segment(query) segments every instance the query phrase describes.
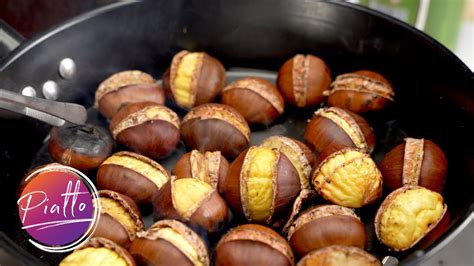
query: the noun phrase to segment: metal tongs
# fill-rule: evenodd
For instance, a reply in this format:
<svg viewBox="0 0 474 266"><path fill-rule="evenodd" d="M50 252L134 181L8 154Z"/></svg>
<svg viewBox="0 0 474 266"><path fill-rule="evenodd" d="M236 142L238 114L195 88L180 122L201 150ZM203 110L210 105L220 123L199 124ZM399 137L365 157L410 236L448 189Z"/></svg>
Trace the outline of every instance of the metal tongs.
<svg viewBox="0 0 474 266"><path fill-rule="evenodd" d="M11 91L0 89L0 108L8 110L34 118L49 124L53 126L60 127L64 125L66 121L74 124L83 125L87 119L87 111L82 105L71 103L58 102L50 100L33 97L24 96L20 94Z"/></svg>

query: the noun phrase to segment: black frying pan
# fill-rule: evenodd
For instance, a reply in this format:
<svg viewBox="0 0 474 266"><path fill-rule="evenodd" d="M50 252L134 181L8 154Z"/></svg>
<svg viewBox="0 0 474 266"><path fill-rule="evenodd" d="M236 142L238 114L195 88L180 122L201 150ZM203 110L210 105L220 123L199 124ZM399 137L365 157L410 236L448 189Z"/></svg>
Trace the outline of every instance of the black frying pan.
<svg viewBox="0 0 474 266"><path fill-rule="evenodd" d="M382 112L365 115L378 137L374 158L379 161L385 152L400 142L405 136L429 138L439 144L448 156L448 180L444 195L452 220L449 230L431 246L418 252L414 250L395 255L407 263L417 263L443 248L467 222L474 209L474 80L473 73L447 49L421 32L399 21L370 10L344 3L303 1L219 1L203 0L197 1L175 0L171 1L120 3L102 8L68 21L23 44L0 62L0 87L16 91L28 85L38 89L47 80L55 80L60 88L58 100L78 103L88 107L92 106L94 92L99 82L113 73L127 69L141 69L159 78L174 54L183 49L205 51L221 60L227 68L240 67L276 71L285 60L297 53L310 53L322 57L329 65L333 76L358 69L371 69L382 73L392 82L396 91L395 104ZM26 263L57 262L61 256L42 253L28 243L25 235L20 229L15 194L20 178L31 166L49 161L43 145L50 128L43 123L3 111L0 120L0 171L2 207L0 243L5 250ZM289 109L279 123L294 137L301 138L306 120L312 113ZM77 63L77 72L73 79L64 80L59 77L57 68L60 60L67 57L71 58ZM391 255L373 239L369 244L370 251L380 256ZM90 108L89 122L103 125L107 122ZM164 164L172 163L172 158L185 151L183 147ZM269 132L259 128L257 135L264 136ZM373 213L377 206L359 212ZM289 120L298 121L290 126Z"/></svg>

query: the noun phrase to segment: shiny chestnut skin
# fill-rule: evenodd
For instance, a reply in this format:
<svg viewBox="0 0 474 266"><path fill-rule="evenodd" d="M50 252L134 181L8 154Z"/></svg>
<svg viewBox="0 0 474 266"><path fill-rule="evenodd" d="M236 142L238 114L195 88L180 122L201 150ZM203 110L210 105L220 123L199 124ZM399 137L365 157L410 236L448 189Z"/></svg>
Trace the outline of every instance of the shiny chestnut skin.
<svg viewBox="0 0 474 266"><path fill-rule="evenodd" d="M51 131L51 135L48 146L49 152L53 160L59 163L70 166L82 171L87 171L97 167L111 154L113 143L113 139L106 131L99 127L87 124L85 125L68 125L70 124L59 127L53 127Z"/></svg>
<svg viewBox="0 0 474 266"><path fill-rule="evenodd" d="M140 212L138 207L132 199L126 196L111 190L100 190L98 195L101 206L101 211L97 225L95 230L93 236L98 237L103 237L109 239L122 246L128 248L131 243L136 237L136 233L144 229L144 226ZM132 219L133 225L129 226L125 219ZM103 199L107 200L108 206L104 206Z"/></svg>
<svg viewBox="0 0 474 266"><path fill-rule="evenodd" d="M116 114L121 107L130 103L146 101L150 101L159 104L164 104L165 98L164 90L158 85L153 77L146 73L136 70L131 70L127 71L123 71L112 75L102 82L97 89L95 96L95 105L104 116L110 119Z"/></svg>
<svg viewBox="0 0 474 266"><path fill-rule="evenodd" d="M387 153L380 164L380 169L384 178L384 186L388 191L392 191L404 185L417 185L422 186L439 193L443 191L446 179L447 165L447 159L441 148L433 142L429 140L407 138L404 143L400 144Z"/></svg>
<svg viewBox="0 0 474 266"><path fill-rule="evenodd" d="M207 103L213 102L215 98L219 95L223 88L225 83L226 77L225 69L220 61L204 52L192 52L184 50L173 56L170 68L165 71L162 78L164 88L178 106L186 109L190 109L196 106ZM176 86L175 81L179 74L181 68L191 68L192 75L189 78L189 84L186 84L184 89ZM178 96L183 89L188 93L190 98L183 100ZM190 56L196 56L196 62L191 66L185 59Z"/></svg>
<svg viewBox="0 0 474 266"><path fill-rule="evenodd" d="M309 209L300 215L289 229L288 238L293 251L299 258L314 250L333 245L338 245L355 246L364 249L367 241L367 236L365 228L360 219L352 209L336 205L321 205Z"/></svg>
<svg viewBox="0 0 474 266"><path fill-rule="evenodd" d="M166 183L154 196L152 200L153 206L153 215L155 221L162 219L175 219L186 223L192 226L202 229L211 234L218 232L228 223L228 208L225 202L214 188L205 182L198 179L190 178L177 178L172 176L171 180ZM177 184L186 179L189 182L195 182L192 186L185 190L178 190ZM196 196L198 191L197 187L201 181L209 187L204 195ZM180 204L176 201L186 201L187 205ZM178 208L184 205L183 209ZM200 187L204 187L201 183Z"/></svg>
<svg viewBox="0 0 474 266"><path fill-rule="evenodd" d="M153 159L159 159L165 157L175 150L180 140L179 125L180 122L177 114L167 107L151 102L140 102L130 104L122 108L112 119L109 128L114 138L118 143L123 145L133 151L144 155Z"/></svg>
<svg viewBox="0 0 474 266"><path fill-rule="evenodd" d="M210 260L207 248L205 243L200 236L184 224L176 220L160 220L152 225L148 230L137 233L137 237L129 248L129 251L139 265L197 265L210 266ZM184 243L188 245L189 248L184 247ZM188 249L191 248L192 252ZM185 241L186 243L180 242Z"/></svg>
<svg viewBox="0 0 474 266"><path fill-rule="evenodd" d="M182 138L188 148L195 149L202 152L209 151L220 151L227 158L234 158L242 151L248 147L250 139L250 128L242 115L236 110L229 106L221 104L204 104L191 109L183 119L181 125L181 132Z"/></svg>
<svg viewBox="0 0 474 266"><path fill-rule="evenodd" d="M304 138L307 145L314 151L319 153L325 148L332 145L342 145L348 147L355 147L366 151L370 153L373 151L375 144L375 137L370 126L365 119L358 115L349 111L335 107L331 107L329 108L322 108L316 111L305 129Z"/></svg>
<svg viewBox="0 0 474 266"><path fill-rule="evenodd" d="M335 106L349 110L356 113L364 113L366 112L380 110L386 107L389 103L393 102L394 92L392 86L388 80L378 73L367 70L359 70L351 73L340 75L336 78L331 87L327 101L329 106Z"/></svg>
<svg viewBox="0 0 474 266"><path fill-rule="evenodd" d="M290 247L285 239L269 228L260 225L252 224L244 224L231 229L228 233L223 236L217 245L214 254L214 265L270 265L294 265L294 257Z"/></svg>
<svg viewBox="0 0 474 266"><path fill-rule="evenodd" d="M268 81L260 78L248 77L233 82L224 88L222 94L222 103L234 107L246 120L250 124L260 124L266 126L270 125L274 120L284 112L284 100L279 91Z"/></svg>
<svg viewBox="0 0 474 266"><path fill-rule="evenodd" d="M99 189L106 189L115 191L125 195L133 199L138 204L145 204L150 203L152 197L170 178L168 172L158 163L149 158L132 152L122 151L114 154L106 159L100 166L97 172L96 182Z"/></svg>
<svg viewBox="0 0 474 266"><path fill-rule="evenodd" d="M223 195L223 187L229 166L229 163L225 157L221 155L220 151L212 152L206 152L202 153L197 150L194 150L183 155L176 163L172 171L172 174L178 177L193 177L204 181L210 184L214 188L218 190L219 194Z"/></svg>
<svg viewBox="0 0 474 266"><path fill-rule="evenodd" d="M327 247L316 250L309 253L298 262L297 266L335 266L339 265L362 266L382 266L382 263L374 256L360 248L356 247L336 245L332 245Z"/></svg>
<svg viewBox="0 0 474 266"><path fill-rule="evenodd" d="M304 55L298 54L284 63L278 72L277 81L278 90L281 92L287 103L300 108L308 108L316 106L324 100L323 92L328 89L331 83L331 76L329 68L321 58L311 55Z"/></svg>

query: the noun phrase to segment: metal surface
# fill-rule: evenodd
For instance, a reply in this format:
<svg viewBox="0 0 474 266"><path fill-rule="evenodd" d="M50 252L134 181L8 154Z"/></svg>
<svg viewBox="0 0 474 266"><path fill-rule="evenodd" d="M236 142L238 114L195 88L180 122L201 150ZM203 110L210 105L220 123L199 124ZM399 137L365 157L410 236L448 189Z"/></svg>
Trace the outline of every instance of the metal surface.
<svg viewBox="0 0 474 266"><path fill-rule="evenodd" d="M60 61L58 70L60 75L63 79L72 79L74 76L76 72L76 65L74 61L70 58L65 58Z"/></svg>
<svg viewBox="0 0 474 266"><path fill-rule="evenodd" d="M72 123L81 125L85 123L87 119L86 109L82 106L77 104L57 102L38 98L20 95L7 90L0 89L0 108L6 109L15 112L40 120L54 126L62 126L67 121Z"/></svg>
<svg viewBox="0 0 474 266"><path fill-rule="evenodd" d="M35 89L34 88L30 86L27 86L23 88L21 92L22 95L32 97L36 97L37 94Z"/></svg>
<svg viewBox="0 0 474 266"><path fill-rule="evenodd" d="M49 100L54 100L58 99L59 95L59 88L56 82L51 80L45 81L42 87L42 93L45 98Z"/></svg>

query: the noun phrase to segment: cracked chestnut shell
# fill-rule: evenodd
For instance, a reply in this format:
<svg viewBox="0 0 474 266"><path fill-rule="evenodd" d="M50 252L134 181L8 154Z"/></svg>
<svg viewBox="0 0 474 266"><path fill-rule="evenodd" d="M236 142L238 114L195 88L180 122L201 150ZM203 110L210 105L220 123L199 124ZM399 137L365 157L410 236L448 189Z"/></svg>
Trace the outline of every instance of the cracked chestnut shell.
<svg viewBox="0 0 474 266"><path fill-rule="evenodd" d="M194 150L183 155L176 163L171 173L179 178L191 177L199 179L211 185L213 188L218 190L219 194L223 194L223 187L229 166L229 162L222 156L220 151L210 152L201 152L197 150Z"/></svg>
<svg viewBox="0 0 474 266"><path fill-rule="evenodd" d="M137 237L132 244L129 249L130 254L132 255L139 265L187 265L210 266L210 260L207 248L200 236L184 224L175 220L162 220L155 223L146 231L138 232Z"/></svg>
<svg viewBox="0 0 474 266"><path fill-rule="evenodd" d="M60 262L59 266L91 265L107 265L130 266L135 266L136 264L134 260L128 251L114 242L108 239L100 237L93 237L86 242L67 256Z"/></svg>
<svg viewBox="0 0 474 266"><path fill-rule="evenodd" d="M313 251L309 253L298 262L297 266L337 266L341 265L362 266L382 266L382 263L375 257L369 253L357 247L344 246L338 245L333 245L324 248Z"/></svg>
<svg viewBox="0 0 474 266"><path fill-rule="evenodd" d="M250 124L260 124L266 126L270 125L278 117L284 112L284 100L279 91L268 81L260 78L252 77L248 77L232 82L223 89L222 96L222 103L234 107L246 120Z"/></svg>
<svg viewBox="0 0 474 266"><path fill-rule="evenodd" d="M380 165L380 169L384 179L384 185L390 192L404 185L417 185L422 186L439 193L443 191L446 179L447 165L447 160L445 155L440 147L430 140L406 138L404 143L397 146L386 154Z"/></svg>
<svg viewBox="0 0 474 266"><path fill-rule="evenodd" d="M144 156L132 152L122 151L114 154L105 160L98 169L96 181L99 189L106 189L116 191L130 197L138 204L145 204L151 202L152 197L170 178L168 172L158 163Z"/></svg>
<svg viewBox="0 0 474 266"><path fill-rule="evenodd" d="M277 150L265 147L253 146L239 155L230 166L225 183L224 194L227 202L233 211L234 214L250 222L267 224L272 225L286 218L291 206L301 190L300 179L296 170L287 156Z"/></svg>
<svg viewBox="0 0 474 266"><path fill-rule="evenodd" d="M447 211L447 206L444 202L443 197L438 193L420 186L416 186L406 185L394 191L388 195L378 209L374 222L376 235L380 242L393 251L403 251L411 248L437 227L437 226L443 219Z"/></svg>
<svg viewBox="0 0 474 266"><path fill-rule="evenodd" d="M331 85L331 89L327 91L328 97L327 101L329 106L335 106L349 110L356 113L361 113L379 110L385 108L389 103L393 102L395 93L392 86L389 81L385 79L382 75L373 71L365 70L361 70L337 76L335 80Z"/></svg>
<svg viewBox="0 0 474 266"><path fill-rule="evenodd" d="M126 196L111 190L99 190L98 199L100 203L100 214L98 223L93 235L96 237L103 237L109 239L122 246L128 248L131 243L136 237L136 233L144 229L144 226L140 212L138 207L132 199Z"/></svg>
<svg viewBox="0 0 474 266"><path fill-rule="evenodd" d="M367 241L367 236L365 228L360 219L352 209L336 205L321 205L309 209L300 215L289 228L288 235L289 242L294 252L298 257L302 257L314 250L333 245L338 245L355 246L364 249Z"/></svg>
<svg viewBox="0 0 474 266"><path fill-rule="evenodd" d="M62 127L53 127L51 131L51 135L48 146L49 152L53 160L61 164L70 166L82 171L87 171L97 167L111 154L113 143L111 136L106 131L99 127L87 124L85 125L66 125Z"/></svg>
<svg viewBox="0 0 474 266"><path fill-rule="evenodd" d="M193 226L197 226L205 230L209 233L215 233L221 230L227 224L228 218L228 209L224 200L219 196L218 192L207 183L198 179L192 178L181 178L177 179L173 176L153 197L153 211L155 220L164 219L176 219L187 223Z"/></svg>
<svg viewBox="0 0 474 266"><path fill-rule="evenodd" d="M294 265L294 257L291 249L286 240L273 230L264 226L253 224L244 224L236 227L232 229L220 239L216 247L214 255L214 265L275 265Z"/></svg>
<svg viewBox="0 0 474 266"><path fill-rule="evenodd" d="M224 86L226 78L225 70L220 61L204 52L191 52L184 50L173 56L170 68L163 74L163 86L169 93L178 106L186 109L190 109L195 106L211 102L220 94Z"/></svg>
<svg viewBox="0 0 474 266"><path fill-rule="evenodd" d="M319 159L321 163L316 167L312 175L312 180L315 190L325 199L335 204L347 207L358 208L374 202L382 195L382 176L375 163L368 154L356 148L343 148L328 155L325 151L321 152L327 157ZM331 145L328 149L332 149Z"/></svg>
<svg viewBox="0 0 474 266"><path fill-rule="evenodd" d="M347 110L335 107L331 107L329 108L322 108L316 111L306 127L304 135L305 142L313 151L320 152L325 148L332 145L342 145L348 147L355 147L366 151L370 153L373 151L375 144L375 137L369 125L365 119L358 115Z"/></svg>
<svg viewBox="0 0 474 266"><path fill-rule="evenodd" d="M130 104L121 109L112 119L109 127L113 137L116 141L133 151L154 159L159 159L165 157L175 150L180 140L180 120L176 113L164 106L151 102L139 102Z"/></svg>
<svg viewBox="0 0 474 266"><path fill-rule="evenodd" d="M121 107L130 103L148 101L163 105L165 101L165 95L163 89L158 85L153 77L146 73L136 70L129 70L114 74L102 82L97 89L95 95L95 107L106 117L110 119L116 114Z"/></svg>
<svg viewBox="0 0 474 266"><path fill-rule="evenodd" d="M233 108L229 106L221 104L204 104L191 109L183 119L181 126L181 135L187 147L198 150L202 152L209 151L220 151L227 158L234 158L242 151L248 147L250 138L250 129L244 118Z"/></svg>
<svg viewBox="0 0 474 266"><path fill-rule="evenodd" d="M323 92L328 89L331 83L331 77L329 68L321 58L311 55L306 55L298 54L284 63L278 72L277 81L277 85L278 89L282 94L286 101L292 105L302 108L306 108L313 107L323 102L324 98Z"/></svg>

